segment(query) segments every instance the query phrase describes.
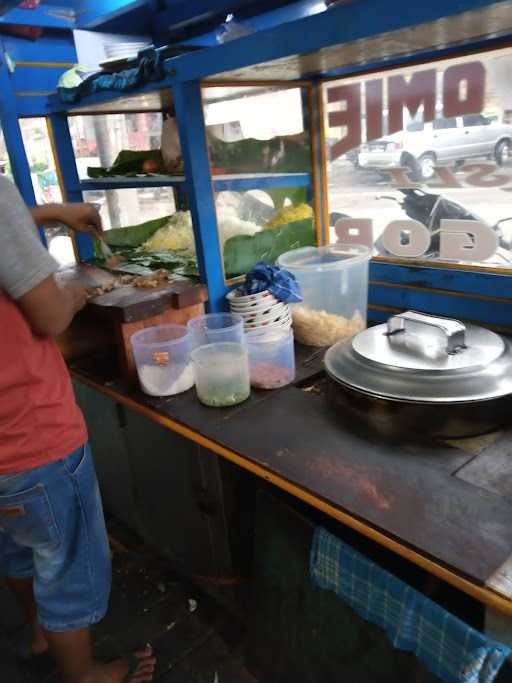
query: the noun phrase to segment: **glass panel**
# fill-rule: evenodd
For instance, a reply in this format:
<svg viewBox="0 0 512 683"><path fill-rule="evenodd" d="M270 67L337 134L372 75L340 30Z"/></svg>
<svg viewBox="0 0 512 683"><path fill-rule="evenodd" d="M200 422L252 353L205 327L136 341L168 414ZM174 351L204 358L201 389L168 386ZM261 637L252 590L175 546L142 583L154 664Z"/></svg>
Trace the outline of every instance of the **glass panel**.
<svg viewBox="0 0 512 683"><path fill-rule="evenodd" d="M84 192L84 201L96 205L102 217L104 228L107 229L136 225L143 222L175 213L175 202L172 188L165 187L163 188L150 188Z"/></svg>
<svg viewBox="0 0 512 683"><path fill-rule="evenodd" d="M0 127L0 174L8 176L12 181L13 179L10 161L7 149L3 132Z"/></svg>
<svg viewBox="0 0 512 683"><path fill-rule="evenodd" d="M68 118L69 126L75 153L78 173L81 179L88 178L87 167L111 167L119 153L124 150L136 151L159 150L161 145L162 125L162 114L158 112L147 112L143 113L99 115L93 116L72 116Z"/></svg>
<svg viewBox="0 0 512 683"><path fill-rule="evenodd" d="M479 264L492 267L512 268L512 210L511 201L512 181L512 98L508 78L512 67L512 47L442 61L327 82L323 86L326 139L329 151L328 157L329 241L359 241L374 247L374 254L391 258L408 258Z"/></svg>
<svg viewBox="0 0 512 683"><path fill-rule="evenodd" d="M30 165L31 177L37 204L59 203L63 201L57 175L54 156L45 117L20 119L20 125L28 161ZM62 226L52 226L44 229L49 251L62 266L73 265L76 261L72 239L67 229Z"/></svg>
<svg viewBox="0 0 512 683"><path fill-rule="evenodd" d="M205 117L212 175L227 181L227 186L216 194L217 216L226 275L230 277L245 273L256 261L265 259L273 262L279 254L295 246L315 242L311 184L311 149L303 89L259 86L213 87L203 89ZM238 235L254 236L267 229L283 228L304 218L307 224L293 225L287 230L279 248L265 252L259 244L259 238L247 241L231 240ZM283 174L291 176L283 180ZM273 239L277 242L277 231Z"/></svg>

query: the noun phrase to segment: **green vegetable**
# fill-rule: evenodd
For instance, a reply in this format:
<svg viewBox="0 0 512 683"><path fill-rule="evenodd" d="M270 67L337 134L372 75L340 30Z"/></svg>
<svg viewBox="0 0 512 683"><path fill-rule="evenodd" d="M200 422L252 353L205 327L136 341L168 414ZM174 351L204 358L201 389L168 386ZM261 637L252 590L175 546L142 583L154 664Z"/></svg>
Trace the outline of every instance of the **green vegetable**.
<svg viewBox="0 0 512 683"><path fill-rule="evenodd" d="M277 229L263 231L253 236L242 235L233 237L226 241L224 249L224 266L227 277L234 277L245 274L259 261L264 261L273 265L280 255L290 250L307 246L316 246L316 241L313 220L307 219L300 221L294 222Z"/></svg>
<svg viewBox="0 0 512 683"><path fill-rule="evenodd" d="M104 234L105 240L109 246L114 248L131 247L139 247L146 241L159 229L168 223L171 216L164 217L148 221L137 225L108 230Z"/></svg>
<svg viewBox="0 0 512 683"><path fill-rule="evenodd" d="M160 150L135 151L123 150L119 154L110 168L96 167L89 167L87 172L89 177L94 179L99 178L115 176L128 176L143 173L143 163L147 160L153 160L163 167L163 162Z"/></svg>
<svg viewBox="0 0 512 683"><path fill-rule="evenodd" d="M271 198L274 204L274 207L277 212L283 209L285 200L289 199L292 205L298 205L307 203L307 188L302 187L289 188L269 188L264 190Z"/></svg>

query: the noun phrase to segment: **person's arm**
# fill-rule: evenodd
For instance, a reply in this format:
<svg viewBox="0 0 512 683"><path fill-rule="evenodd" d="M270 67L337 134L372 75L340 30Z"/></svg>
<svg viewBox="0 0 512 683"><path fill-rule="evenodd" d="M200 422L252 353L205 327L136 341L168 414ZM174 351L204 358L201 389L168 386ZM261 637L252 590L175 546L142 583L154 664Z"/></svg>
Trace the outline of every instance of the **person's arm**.
<svg viewBox="0 0 512 683"><path fill-rule="evenodd" d="M56 337L64 332L70 324L76 313L84 307L87 301L87 294L85 289L77 283L72 282L59 287L54 276L51 275L45 279L17 300L18 305L29 322L34 332L39 335Z"/></svg>
<svg viewBox="0 0 512 683"><path fill-rule="evenodd" d="M0 178L0 286L19 306L36 334L44 336L56 336L65 330L75 314L86 303L86 291L80 285L72 283L61 287L55 281L54 274L58 269L58 265L42 244L37 233L32 217L15 187L6 178Z"/></svg>
<svg viewBox="0 0 512 683"><path fill-rule="evenodd" d="M75 231L88 232L95 234L102 232L102 220L98 211L91 204L70 204L50 204L36 207L30 210L33 219L38 226L42 226L49 223L57 222L65 224L67 227Z"/></svg>

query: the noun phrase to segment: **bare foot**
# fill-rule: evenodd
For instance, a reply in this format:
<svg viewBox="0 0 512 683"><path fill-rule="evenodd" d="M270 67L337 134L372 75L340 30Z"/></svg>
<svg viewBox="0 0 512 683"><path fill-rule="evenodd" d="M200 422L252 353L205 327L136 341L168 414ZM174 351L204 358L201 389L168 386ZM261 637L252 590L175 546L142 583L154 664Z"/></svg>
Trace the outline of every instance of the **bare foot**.
<svg viewBox="0 0 512 683"><path fill-rule="evenodd" d="M79 683L123 683L130 670L130 663L129 658L124 658L107 664L98 664L90 674ZM156 660L153 656L152 649L148 646L145 650L139 651L134 653L133 657L138 660L138 666L133 672L130 679L130 683L144 683L152 681L156 664Z"/></svg>

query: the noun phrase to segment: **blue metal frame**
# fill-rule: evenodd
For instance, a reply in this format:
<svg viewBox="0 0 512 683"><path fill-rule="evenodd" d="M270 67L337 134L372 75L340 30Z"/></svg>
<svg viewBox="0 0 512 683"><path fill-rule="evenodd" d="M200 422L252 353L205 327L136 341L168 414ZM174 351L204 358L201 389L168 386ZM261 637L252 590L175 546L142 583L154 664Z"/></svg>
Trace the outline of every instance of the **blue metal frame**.
<svg viewBox="0 0 512 683"><path fill-rule="evenodd" d="M86 0L81 2L78 15L76 28L81 29L93 29L142 7L146 7L152 3L151 0Z"/></svg>
<svg viewBox="0 0 512 683"><path fill-rule="evenodd" d="M44 4L32 9L12 9L0 17L0 24L12 24L20 26L36 27L40 28L73 30L76 26L74 9L70 8L67 10L61 6L56 6Z"/></svg>
<svg viewBox="0 0 512 683"><path fill-rule="evenodd" d="M209 298L208 306L211 313L225 310L225 296L226 290L214 195L210 172L210 165L206 138L201 87L198 82L176 84L173 88L173 94L182 152L185 167L186 183L188 198L194 226L195 242L198 264L202 283L208 284Z"/></svg>
<svg viewBox="0 0 512 683"><path fill-rule="evenodd" d="M215 191L235 191L242 192L254 189L300 187L311 188L311 178L309 173L284 173L282 174L271 174L221 175L213 176L212 181ZM178 187L186 183L186 176L151 176L135 178L108 178L92 180L81 180L79 186L81 191L113 190L120 189L156 187Z"/></svg>
<svg viewBox="0 0 512 683"><path fill-rule="evenodd" d="M238 69L295 55L314 53L322 49L403 29L457 15L464 11L475 10L503 3L510 4L510 0L470 0L448 3L444 0L433 0L423 3L414 3L407 0L360 0L352 3L333 7L327 11L250 35L246 37L218 46L207 60L201 50L174 60L169 60L167 66L169 74L177 80L183 81L204 79ZM319 74L304 74L304 78L311 76L324 77L331 74L323 72Z"/></svg>

